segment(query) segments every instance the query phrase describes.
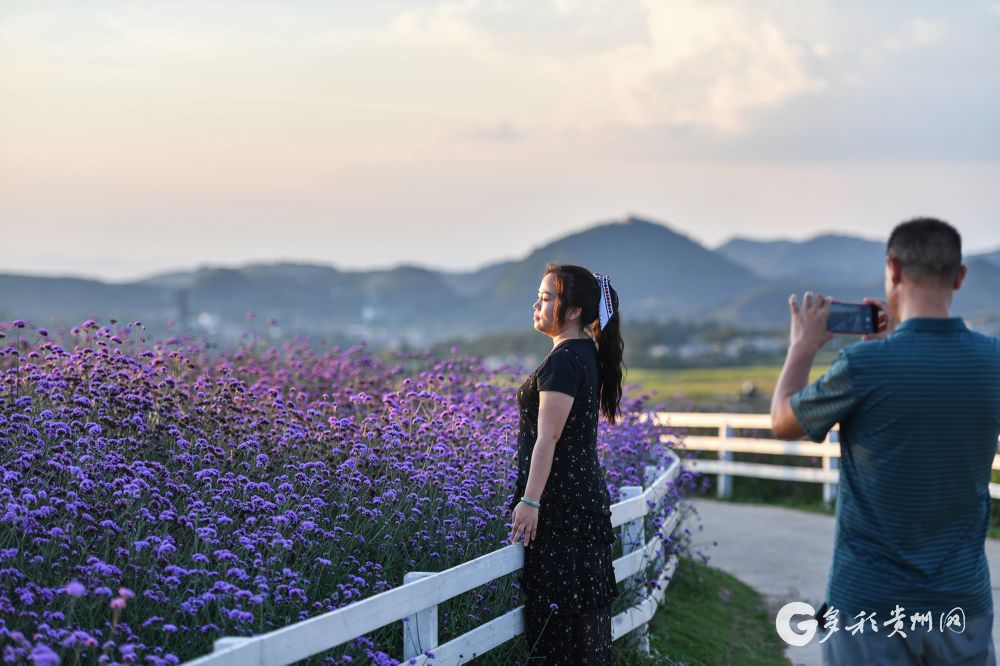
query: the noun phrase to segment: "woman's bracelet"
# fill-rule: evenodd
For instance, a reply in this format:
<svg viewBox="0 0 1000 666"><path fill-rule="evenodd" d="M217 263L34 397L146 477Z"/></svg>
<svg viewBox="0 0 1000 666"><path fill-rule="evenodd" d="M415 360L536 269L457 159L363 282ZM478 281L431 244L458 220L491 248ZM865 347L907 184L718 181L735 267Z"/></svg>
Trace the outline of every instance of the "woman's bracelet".
<svg viewBox="0 0 1000 666"><path fill-rule="evenodd" d="M536 500L526 497L522 497L519 501L535 508L540 508L540 501Z"/></svg>

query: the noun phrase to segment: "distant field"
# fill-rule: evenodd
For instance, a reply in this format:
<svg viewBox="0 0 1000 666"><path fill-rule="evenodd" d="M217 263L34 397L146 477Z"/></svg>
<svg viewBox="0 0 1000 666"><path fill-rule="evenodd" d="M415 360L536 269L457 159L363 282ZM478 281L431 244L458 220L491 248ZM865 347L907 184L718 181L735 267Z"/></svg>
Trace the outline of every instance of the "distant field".
<svg viewBox="0 0 1000 666"><path fill-rule="evenodd" d="M626 385L638 385L642 388L631 387L625 394L631 396L654 392L652 402L668 401L680 408L689 400L691 409L722 408L729 406L739 406L756 411L763 411L772 394L781 369L781 364L735 367L678 369L640 369L630 368L626 377ZM827 369L828 361L815 364L810 376L811 381L820 377ZM748 398L743 395L744 387L752 383L756 390L755 395Z"/></svg>

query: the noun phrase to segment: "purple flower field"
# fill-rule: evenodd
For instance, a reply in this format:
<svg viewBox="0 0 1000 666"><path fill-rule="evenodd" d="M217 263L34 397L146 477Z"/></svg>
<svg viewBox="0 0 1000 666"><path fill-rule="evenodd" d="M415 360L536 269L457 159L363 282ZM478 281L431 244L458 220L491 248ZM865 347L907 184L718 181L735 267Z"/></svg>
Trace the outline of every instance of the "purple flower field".
<svg viewBox="0 0 1000 666"><path fill-rule="evenodd" d="M407 571L440 571L507 545L510 517L503 508L513 491L517 417L514 386L523 379L523 368L490 372L476 359L415 354L377 355L366 347L321 349L306 339L272 347L252 337L228 352L189 337L144 343L141 324L101 326L90 320L67 332L45 331L19 321L0 325L0 611L0 651L5 663L122 663L173 664L210 652L215 638L263 633L398 586ZM659 435L670 432L630 416L614 427L601 422L600 453L614 503L620 486L641 484L644 465L663 459ZM519 605L516 575L509 575L439 607L440 637L443 642ZM396 663L402 655L402 623L396 623L316 658L316 663ZM686 472L654 517L647 518L647 538L694 481ZM516 660L521 647L512 643L483 656L482 663ZM635 400L622 406L628 414L645 407ZM683 537L672 541L672 549L684 548Z"/></svg>

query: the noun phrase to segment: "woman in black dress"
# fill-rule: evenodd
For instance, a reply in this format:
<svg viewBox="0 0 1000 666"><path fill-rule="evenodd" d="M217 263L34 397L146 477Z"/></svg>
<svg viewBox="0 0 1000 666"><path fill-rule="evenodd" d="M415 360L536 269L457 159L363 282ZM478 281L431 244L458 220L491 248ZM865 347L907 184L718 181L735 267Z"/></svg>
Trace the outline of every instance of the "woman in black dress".
<svg viewBox="0 0 1000 666"><path fill-rule="evenodd" d="M611 603L618 595L610 549L616 538L611 525L610 498L595 446L599 412L613 423L618 419L621 393L623 343L620 332L617 295L607 278L579 266L548 264L545 269L534 307L534 329L552 338L554 348L518 390L519 421L518 472L514 496L509 507L513 512L511 541L523 541L527 550L520 581L525 600L525 632L532 664L611 664L612 622Z"/></svg>

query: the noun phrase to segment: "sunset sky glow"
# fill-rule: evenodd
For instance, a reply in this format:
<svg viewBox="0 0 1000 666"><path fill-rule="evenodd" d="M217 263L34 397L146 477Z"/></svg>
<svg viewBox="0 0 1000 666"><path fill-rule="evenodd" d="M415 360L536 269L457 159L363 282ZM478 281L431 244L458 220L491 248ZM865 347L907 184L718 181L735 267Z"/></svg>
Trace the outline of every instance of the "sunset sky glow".
<svg viewBox="0 0 1000 666"><path fill-rule="evenodd" d="M883 239L895 223L918 214L938 215L958 226L971 252L997 249L1000 237L1000 1L953 3L855 0L703 2L681 0L390 2L97 2L3 2L0 13L0 272L85 275L118 280L202 264L232 265L261 260L301 260L354 269L406 263L460 270L522 256L539 244L597 223L634 214L663 222L712 247L734 236L805 238L828 230Z"/></svg>

